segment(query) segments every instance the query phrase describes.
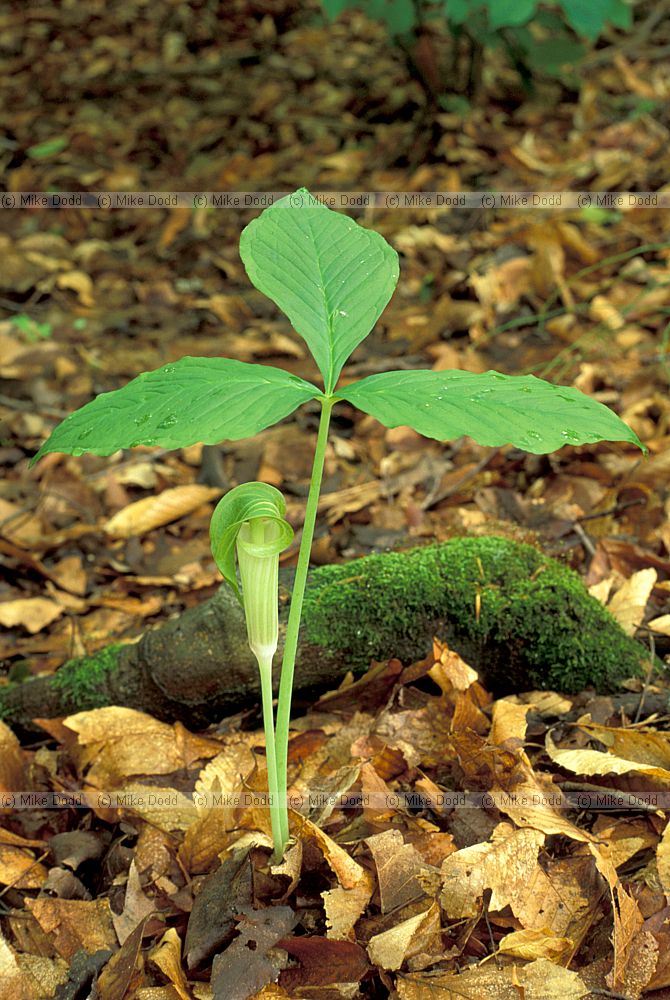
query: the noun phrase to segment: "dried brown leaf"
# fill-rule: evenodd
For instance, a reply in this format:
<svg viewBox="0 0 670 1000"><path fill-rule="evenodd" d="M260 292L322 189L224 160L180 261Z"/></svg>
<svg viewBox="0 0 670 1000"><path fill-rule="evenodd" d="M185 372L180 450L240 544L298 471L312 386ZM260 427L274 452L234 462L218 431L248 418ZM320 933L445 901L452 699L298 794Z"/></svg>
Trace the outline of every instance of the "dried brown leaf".
<svg viewBox="0 0 670 1000"><path fill-rule="evenodd" d="M147 497L132 504L115 514L104 526L106 533L114 538L127 538L144 534L156 528L172 522L191 513L210 501L220 496L222 490L198 484L188 484L167 489L156 496Z"/></svg>

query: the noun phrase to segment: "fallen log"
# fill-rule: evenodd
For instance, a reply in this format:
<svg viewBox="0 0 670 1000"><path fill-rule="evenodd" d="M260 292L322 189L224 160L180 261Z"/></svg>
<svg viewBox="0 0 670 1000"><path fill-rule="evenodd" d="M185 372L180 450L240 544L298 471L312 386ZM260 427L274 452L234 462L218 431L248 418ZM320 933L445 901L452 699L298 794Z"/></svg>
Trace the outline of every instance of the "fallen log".
<svg viewBox="0 0 670 1000"><path fill-rule="evenodd" d="M540 688L576 692L591 685L603 693L615 690L623 679L639 672L646 650L623 632L609 613L589 594L576 573L532 547L496 537L454 539L404 551L369 555L348 563L314 568L308 577L296 670L296 692L317 695L339 684L346 671L362 672L371 661L396 657L407 663L425 656L435 635L446 641L480 672L489 689L498 694ZM0 719L24 727L37 718L51 718L109 704L132 706L164 720L180 720L194 729L256 704L261 698L256 663L247 646L244 613L228 586L224 586L209 600L147 633L135 644L111 646L95 654L67 662L55 674L0 688ZM280 648L275 662L279 670L292 575L284 574L280 605Z"/></svg>

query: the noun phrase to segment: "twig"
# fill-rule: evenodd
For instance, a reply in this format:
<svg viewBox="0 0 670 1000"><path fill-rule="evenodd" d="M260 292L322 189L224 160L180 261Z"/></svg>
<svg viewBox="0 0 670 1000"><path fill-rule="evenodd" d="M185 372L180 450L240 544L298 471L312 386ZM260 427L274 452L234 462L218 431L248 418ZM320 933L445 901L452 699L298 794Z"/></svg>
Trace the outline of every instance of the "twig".
<svg viewBox="0 0 670 1000"><path fill-rule="evenodd" d="M644 681L639 704L633 721L635 725L639 721L646 696L649 687L652 674L654 669L655 655L655 641L653 633L649 632L650 648L650 654L649 666Z"/></svg>
<svg viewBox="0 0 670 1000"><path fill-rule="evenodd" d="M471 469L462 475L463 476L447 488L441 491L438 488L439 481L435 483L427 495L420 504L421 510L427 510L431 507L452 495L459 489L482 471L489 463L503 448L499 447L493 449Z"/></svg>

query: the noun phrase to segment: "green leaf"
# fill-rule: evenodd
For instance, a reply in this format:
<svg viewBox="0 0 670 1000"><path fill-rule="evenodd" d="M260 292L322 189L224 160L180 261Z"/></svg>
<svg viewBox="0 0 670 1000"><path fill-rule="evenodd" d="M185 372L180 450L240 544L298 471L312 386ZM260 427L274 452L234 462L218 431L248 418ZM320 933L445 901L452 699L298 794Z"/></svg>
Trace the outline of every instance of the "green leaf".
<svg viewBox="0 0 670 1000"><path fill-rule="evenodd" d="M486 5L480 0L449 0L445 5L445 13L449 24L456 25L462 25Z"/></svg>
<svg viewBox="0 0 670 1000"><path fill-rule="evenodd" d="M33 145L25 151L30 158L40 160L48 158L64 150L69 145L69 139L66 137L55 137L40 143Z"/></svg>
<svg viewBox="0 0 670 1000"><path fill-rule="evenodd" d="M557 386L532 376L509 376L492 371L476 374L455 370L443 371L415 370L407 372L389 372L371 376L337 391L336 397L347 400L389 427L409 425L424 436L443 440L468 435L482 445L499 446L508 443L536 454L549 453L566 444L575 445L603 440L627 440L646 450L634 432L611 410L572 387Z"/></svg>
<svg viewBox="0 0 670 1000"><path fill-rule="evenodd" d="M248 437L284 418L304 402L322 395L316 387L298 377L271 366L256 365L225 358L200 358L186 357L154 371L143 373L118 390L101 394L60 423L34 457L33 462L50 452L62 452L78 455L88 451L100 455L108 455L120 449L144 445L177 449L198 442L209 444Z"/></svg>
<svg viewBox="0 0 670 1000"><path fill-rule="evenodd" d="M582 59L586 52L584 45L570 38L554 38L536 42L528 51L528 62L535 70L551 75L560 75L567 66L575 65Z"/></svg>
<svg viewBox="0 0 670 1000"><path fill-rule="evenodd" d="M239 485L228 492L217 504L210 522L210 543L214 559L226 582L230 584L241 603L242 601L235 571L235 544L242 525L253 518L263 517L272 520L278 525L279 533L271 545L255 546L255 554L259 556L278 554L289 546L293 538L293 529L283 517L286 509L285 501L281 492L269 484L253 482Z"/></svg>
<svg viewBox="0 0 670 1000"><path fill-rule="evenodd" d="M328 209L304 188L274 203L244 229L240 239L240 254L252 283L275 302L289 318L295 330L307 343L323 376L327 394L332 392L344 364L353 350L370 332L394 291L399 273L397 254L378 233L364 229L347 216Z"/></svg>
<svg viewBox="0 0 670 1000"><path fill-rule="evenodd" d="M391 35L401 36L413 30L417 24L417 12L413 0L368 0L364 5L366 15L370 18L382 21Z"/></svg>
<svg viewBox="0 0 670 1000"><path fill-rule="evenodd" d="M352 5L349 0L322 0L321 5L325 13L331 20L335 20L343 11L351 7Z"/></svg>
<svg viewBox="0 0 670 1000"><path fill-rule="evenodd" d="M536 0L496 0L488 5L488 13L489 23L492 29L516 26L526 23L533 15L537 5Z"/></svg>
<svg viewBox="0 0 670 1000"><path fill-rule="evenodd" d="M610 22L616 26L624 29L630 27L632 20L632 11L628 4L621 0L590 0L586 3L582 0L560 0L566 19L576 32L592 41L596 40L603 30L606 23Z"/></svg>

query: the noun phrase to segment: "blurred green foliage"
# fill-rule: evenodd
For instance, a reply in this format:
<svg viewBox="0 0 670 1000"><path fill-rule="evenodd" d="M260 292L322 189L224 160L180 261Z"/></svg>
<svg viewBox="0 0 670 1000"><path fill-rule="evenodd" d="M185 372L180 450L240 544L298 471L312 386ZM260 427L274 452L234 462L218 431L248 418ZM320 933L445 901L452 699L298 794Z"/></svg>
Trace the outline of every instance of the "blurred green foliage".
<svg viewBox="0 0 670 1000"><path fill-rule="evenodd" d="M542 3L537 0L322 0L322 7L329 18L334 19L344 11L353 8L361 10L369 17L383 22L395 43L408 46L431 20L445 18L451 32L456 38L465 36L477 51L503 49L526 83L533 74L562 76L567 68L576 65L609 25L624 30L632 25L632 8L623 0L558 0L552 3Z"/></svg>

